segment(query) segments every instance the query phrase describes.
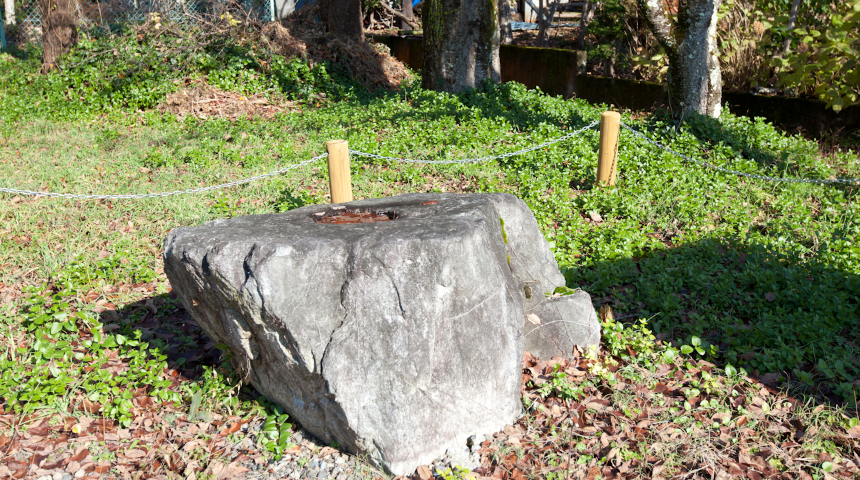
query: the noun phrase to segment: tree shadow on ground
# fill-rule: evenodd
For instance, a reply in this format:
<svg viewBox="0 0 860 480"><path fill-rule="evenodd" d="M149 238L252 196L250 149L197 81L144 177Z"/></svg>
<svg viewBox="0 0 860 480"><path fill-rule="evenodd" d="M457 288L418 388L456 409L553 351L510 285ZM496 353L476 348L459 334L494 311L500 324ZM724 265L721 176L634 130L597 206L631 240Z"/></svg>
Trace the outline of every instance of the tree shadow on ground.
<svg viewBox="0 0 860 480"><path fill-rule="evenodd" d="M694 114L684 122L690 132L704 148L713 148L691 155L695 158L722 164L721 160L714 161L710 159L712 151L719 150L723 156L734 157L725 168L736 170L748 171L748 167L738 163L738 158L753 163L766 171L750 172L784 178L827 179L831 174L831 168L822 162L818 144L810 141L805 142L787 141L785 134L760 118L751 119L743 116L727 116L717 119L702 115ZM644 123L635 129L643 133L650 132L649 137L653 139L665 138L675 134L675 129L667 112L659 111L648 117ZM842 190L853 188L844 184L834 184L835 188Z"/></svg>
<svg viewBox="0 0 860 480"><path fill-rule="evenodd" d="M152 353L166 356L167 366L170 371L170 376L181 381L199 379L209 368L216 368L222 365L222 353L214 342L207 336L181 304L175 293L171 293L149 297L124 306L116 310L105 310L99 315L104 330L120 332L128 336L134 336L136 331L140 332L141 340L147 343Z"/></svg>
<svg viewBox="0 0 860 480"><path fill-rule="evenodd" d="M539 100L530 96L541 95L534 92L528 92L525 86L513 82L501 83L486 82L480 87L455 94L457 102L440 102L433 92L426 98L422 98L422 90L418 89L408 92L413 106L408 112L399 112L383 119L395 122L406 119L411 120L417 118L433 121L452 118L459 122L478 113L479 117L502 119L518 130L532 129L540 125L564 125L571 129L580 128L590 123L575 109L562 109L555 111L548 111L542 107ZM402 91L384 94L393 98L403 96ZM375 100L369 98L362 100L366 105Z"/></svg>
<svg viewBox="0 0 860 480"><path fill-rule="evenodd" d="M581 287L591 295L595 309L608 304L623 324L645 317L659 338L679 346L691 344L692 335L701 338L709 349L712 344L718 353L704 356L718 364L745 368L753 376L772 386L816 396L834 405L852 405L860 395L860 287L860 275L822 263L815 258L799 259L775 252L760 245L721 238L709 238L691 244L673 245L671 239L663 239L668 248L650 252L640 257L590 262L585 258L585 265L565 265L568 287Z"/></svg>

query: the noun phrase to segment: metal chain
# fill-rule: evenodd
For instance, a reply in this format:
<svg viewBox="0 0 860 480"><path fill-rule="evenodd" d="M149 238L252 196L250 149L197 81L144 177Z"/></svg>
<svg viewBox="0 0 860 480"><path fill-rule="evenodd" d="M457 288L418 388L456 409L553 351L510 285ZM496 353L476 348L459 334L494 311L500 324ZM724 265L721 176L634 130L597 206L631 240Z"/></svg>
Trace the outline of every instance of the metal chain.
<svg viewBox="0 0 860 480"><path fill-rule="evenodd" d="M699 160L671 149L649 138L643 134L621 122L622 126L636 136L665 151L673 154L685 160L710 168L726 173L761 180L778 182L795 183L832 184L849 184L860 183L860 178L839 178L831 180L791 178L776 177L752 174L720 167L704 161Z"/></svg>
<svg viewBox="0 0 860 480"><path fill-rule="evenodd" d="M595 126L600 122L596 121L582 128L557 138L532 147L517 151L494 156L490 156L455 160L435 160L413 159L391 157L354 150L349 150L350 154L371 158L386 160L405 163L434 164L459 164L478 163L511 157L543 148L573 137L584 131Z"/></svg>
<svg viewBox="0 0 860 480"><path fill-rule="evenodd" d="M329 156L325 153L303 162L264 174L227 183L212 186L166 192L141 194L113 195L101 195L69 194L12 189L0 187L0 192L22 195L42 196L51 197L75 199L88 199L109 200L134 199L160 197L165 197L184 194L199 193L240 185L284 173L312 163Z"/></svg>

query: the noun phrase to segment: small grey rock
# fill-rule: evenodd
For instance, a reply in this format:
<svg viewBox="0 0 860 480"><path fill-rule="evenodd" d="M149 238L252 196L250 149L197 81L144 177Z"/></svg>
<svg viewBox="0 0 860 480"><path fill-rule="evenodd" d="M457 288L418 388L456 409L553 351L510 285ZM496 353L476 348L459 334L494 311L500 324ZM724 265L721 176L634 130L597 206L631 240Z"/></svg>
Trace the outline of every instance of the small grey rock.
<svg viewBox="0 0 860 480"><path fill-rule="evenodd" d="M342 472L336 476L336 480L346 480L348 476L347 474Z"/></svg>
<svg viewBox="0 0 860 480"><path fill-rule="evenodd" d="M72 475L68 473L64 473L61 478L61 480L71 480L74 478L73 475Z"/></svg>
<svg viewBox="0 0 860 480"><path fill-rule="evenodd" d="M487 439L485 435L471 435L467 440L467 445L470 449L473 452L477 451L480 447L483 442Z"/></svg>
<svg viewBox="0 0 860 480"><path fill-rule="evenodd" d="M452 448L447 451L444 458L446 464L453 469L454 466L466 468L472 470L480 466L480 460L476 454L471 452L468 447L464 446L462 447Z"/></svg>
<svg viewBox="0 0 860 480"><path fill-rule="evenodd" d="M320 480L324 480L329 478L329 474L327 471L323 470L321 470L318 474L316 478Z"/></svg>
<svg viewBox="0 0 860 480"><path fill-rule="evenodd" d="M318 460L312 459L309 463L309 468L314 469L316 469L320 467L320 464Z"/></svg>

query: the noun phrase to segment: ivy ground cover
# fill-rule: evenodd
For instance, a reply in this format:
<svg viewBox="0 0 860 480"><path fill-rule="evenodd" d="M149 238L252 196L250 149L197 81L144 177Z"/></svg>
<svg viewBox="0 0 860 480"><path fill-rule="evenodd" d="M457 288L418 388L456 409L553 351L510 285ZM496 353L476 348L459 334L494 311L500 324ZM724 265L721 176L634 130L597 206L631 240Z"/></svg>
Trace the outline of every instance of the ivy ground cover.
<svg viewBox="0 0 860 480"><path fill-rule="evenodd" d="M756 397L792 419L815 425L810 450L792 450L791 456L758 467L759 474L851 475L857 444L856 402L860 391L860 220L856 186L770 182L708 170L655 147L624 130L620 140L617 187L600 189L594 185L598 131L593 130L527 154L473 164L426 165L353 157L352 173L356 198L431 191L510 192L528 202L564 270L569 286L586 289L603 315L605 355L575 366L527 365L524 398L532 413L540 396L556 430L595 419L596 406L578 417L553 414L553 404L564 410L593 396L598 400L620 382L655 394L661 374L676 378L661 395L673 398L661 407L689 413L689 424L675 425L691 436L716 416L738 440L743 417L765 412ZM112 201L3 195L0 199L0 279L2 356L0 441L10 450L30 426L77 439L99 418L120 429L145 428L146 408L173 409L181 424L219 422L207 436L254 417L269 429L251 442L273 460L291 448L286 418L247 388L237 389L228 363L194 326L170 292L160 262L161 242L169 229L229 216L279 211L327 201L327 179L322 161L263 181L204 194ZM353 149L390 156L446 160L512 152L558 137L593 122L606 107L550 97L515 84L493 85L457 96L424 91L412 83L392 92L370 94L331 77L293 97L302 108L267 119L178 118L151 110L165 90L127 107L120 96L76 110L74 69L46 79L36 76L37 62L4 54L0 59L0 135L0 171L4 187L89 194L122 194L188 189L246 178L322 154L324 141L345 138ZM782 134L764 122L726 115L720 122L698 118L678 128L659 117L625 113L623 121L649 137L689 156L751 174L809 178L860 177L860 163L855 152L821 155L815 143ZM567 443L568 466L579 460L594 474L683 476L707 465L708 449L692 464L677 450L651 461L639 451L657 440L635 436L622 455L606 445ZM527 454L513 447L485 457L497 466L478 473L514 477L516 462ZM749 470L762 451L759 444L725 449L728 458ZM789 443L795 434L761 422L759 442ZM108 476L121 457L88 448L90 462ZM751 386L791 396L799 407L788 409L750 391ZM204 473L213 461L184 454L182 473L193 459ZM275 88L251 71L258 81L243 84L264 90ZM230 465L241 451L223 448L225 464ZM615 410L631 420L642 414L620 405ZM521 476L547 475L519 466ZM169 462L159 461L158 472L174 471Z"/></svg>

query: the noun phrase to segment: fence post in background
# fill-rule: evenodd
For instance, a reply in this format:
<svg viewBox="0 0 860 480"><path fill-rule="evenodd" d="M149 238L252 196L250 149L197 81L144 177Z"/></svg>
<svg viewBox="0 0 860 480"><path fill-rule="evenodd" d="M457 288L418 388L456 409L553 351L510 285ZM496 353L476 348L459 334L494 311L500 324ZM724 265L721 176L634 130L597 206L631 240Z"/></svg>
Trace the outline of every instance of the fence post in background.
<svg viewBox="0 0 860 480"><path fill-rule="evenodd" d="M614 186L616 177L618 145L620 124L620 113L609 111L601 114L597 177L597 181L599 185L603 185Z"/></svg>
<svg viewBox="0 0 860 480"><path fill-rule="evenodd" d="M343 203L353 201L353 195L351 185L348 144L346 140L331 140L326 143L326 148L328 155L328 164L330 185L331 203Z"/></svg>
<svg viewBox="0 0 860 480"><path fill-rule="evenodd" d="M5 33L5 24L6 20L4 14L0 14L0 48L5 49L7 48L7 43Z"/></svg>

